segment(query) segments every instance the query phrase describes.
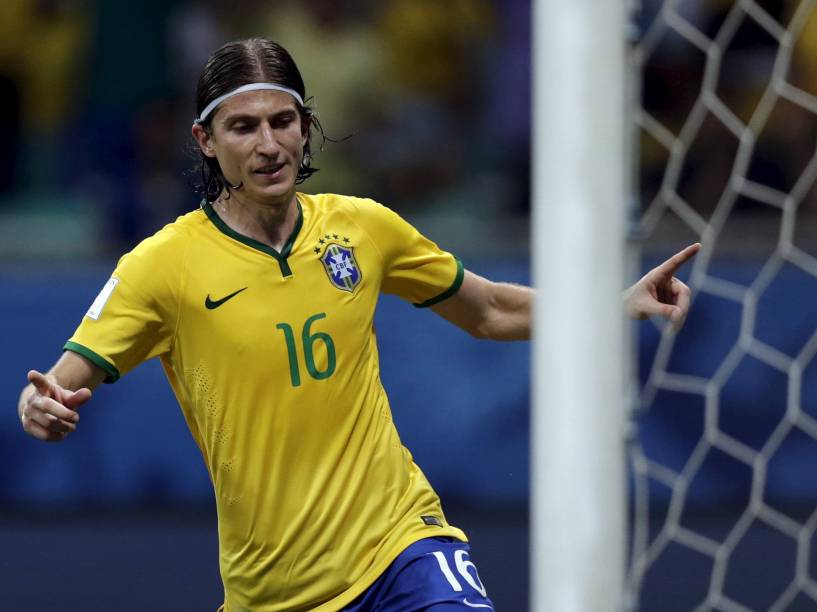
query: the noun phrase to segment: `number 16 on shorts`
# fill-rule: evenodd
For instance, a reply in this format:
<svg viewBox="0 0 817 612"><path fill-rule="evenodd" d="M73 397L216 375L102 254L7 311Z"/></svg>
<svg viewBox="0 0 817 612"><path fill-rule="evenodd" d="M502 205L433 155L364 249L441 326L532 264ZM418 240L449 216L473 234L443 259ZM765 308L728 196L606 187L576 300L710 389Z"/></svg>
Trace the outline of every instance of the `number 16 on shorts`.
<svg viewBox="0 0 817 612"><path fill-rule="evenodd" d="M491 603L487 596L487 592L479 577L475 564L471 561L467 550L457 549L453 551L453 568L447 556L441 551L432 552L444 577L455 593L463 595L461 601L466 607L493 610ZM477 597L473 591L477 591ZM449 548L446 552L451 553Z"/></svg>

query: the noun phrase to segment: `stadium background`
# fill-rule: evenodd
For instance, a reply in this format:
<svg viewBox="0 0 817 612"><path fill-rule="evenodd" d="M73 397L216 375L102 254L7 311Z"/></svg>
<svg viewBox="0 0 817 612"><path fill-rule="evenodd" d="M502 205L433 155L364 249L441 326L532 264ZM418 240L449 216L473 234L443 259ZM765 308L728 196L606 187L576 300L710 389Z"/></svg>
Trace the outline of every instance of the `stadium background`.
<svg viewBox="0 0 817 612"><path fill-rule="evenodd" d="M0 5L0 130L6 142L0 153L0 317L5 344L0 379L6 409L0 417L0 610L214 610L221 601L212 488L204 467L157 363L148 363L113 386L100 389L83 414L81 432L63 445L42 445L22 434L13 409L27 370L50 366L122 253L178 215L197 207L195 161L189 150L196 79L208 56L225 41L259 34L280 41L296 58L327 135L341 143L328 142L315 161L321 171L303 186L312 192L331 191L372 197L395 208L475 270L499 278L528 283L527 245L529 92L528 2L452 1L441 11L436 0L274 2L239 0L224 1L4 0ZM450 520L469 531L484 578L504 609L524 609L527 559L526 537L528 345L479 344L432 314L385 298L377 318L384 377L401 435L442 496Z"/></svg>
<svg viewBox="0 0 817 612"><path fill-rule="evenodd" d="M529 237L530 11L529 0L395 0L225 1L4 0L0 7L0 323L4 343L0 381L7 408L0 415L0 610L210 610L220 601L212 492L205 469L157 364L150 362L111 387L104 387L84 410L79 432L61 445L43 445L23 435L16 417L16 399L29 368L48 368L105 280L120 254L176 216L197 206L195 164L188 148L195 82L206 57L225 40L256 35L275 38L294 54L327 133L333 139L315 159L320 170L304 188L369 196L391 206L476 271L495 279L529 282ZM384 297L377 319L384 379L402 438L443 498L450 520L468 531L481 574L500 611L527 609L528 390L529 346L475 341L428 313ZM679 124L700 92L703 61L686 43L668 36L646 67L643 104L668 125ZM780 414L786 383L762 364L747 363L730 380L723 426L744 439L761 441ZM700 299L673 353L672 370L710 376L734 342L740 317L722 300ZM814 149L815 115L789 112L772 122L753 168L757 180L787 192ZM800 347L817 323L813 278L787 271L763 303L760 328L772 344ZM739 229L724 238L713 268L729 279L750 279L775 245L777 225L768 208L744 201L733 213ZM702 128L677 188L701 215L711 214L735 149L715 122ZM681 462L701 434L700 411L686 395L667 393L661 410L636 419L646 451ZM737 38L723 95L735 108L754 100L777 46L750 24ZM769 494L794 512L815 507L813 439L793 440L776 464ZM693 484L692 514L720 519L745 503L750 480L738 467L716 462ZM646 582L643 609L686 609L682 595L701 581L682 554L666 558ZM697 236L670 213L646 234L632 233L645 250L644 267ZM633 221L659 190L666 161L659 147L641 137L641 167ZM689 21L715 30L732 1L685 0L676 3ZM758 541L754 569L767 577L789 570L791 552L769 539ZM639 323L639 375L644 379L659 341L655 326ZM803 75L817 75L815 46L803 45L797 52ZM802 227L809 228L817 203L813 192L803 203ZM635 25L645 27L661 3L647 0ZM792 2L762 2L766 10L783 15ZM738 589L762 588L751 572ZM813 386L803 389L808 410L815 403ZM674 608L665 596L674 589L682 594ZM806 232L801 237L812 253L814 237ZM660 494L653 501L657 513L667 501ZM807 77L801 86L815 94L817 89Z"/></svg>

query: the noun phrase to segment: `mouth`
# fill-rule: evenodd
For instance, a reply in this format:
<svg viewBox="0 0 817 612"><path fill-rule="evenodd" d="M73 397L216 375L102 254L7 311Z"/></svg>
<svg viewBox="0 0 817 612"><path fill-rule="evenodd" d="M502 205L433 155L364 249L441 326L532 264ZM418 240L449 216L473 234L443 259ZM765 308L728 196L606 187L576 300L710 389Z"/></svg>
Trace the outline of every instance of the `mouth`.
<svg viewBox="0 0 817 612"><path fill-rule="evenodd" d="M264 166L258 168L253 171L254 174L269 178L276 178L284 167L285 167L285 163L279 163L277 164L271 164Z"/></svg>

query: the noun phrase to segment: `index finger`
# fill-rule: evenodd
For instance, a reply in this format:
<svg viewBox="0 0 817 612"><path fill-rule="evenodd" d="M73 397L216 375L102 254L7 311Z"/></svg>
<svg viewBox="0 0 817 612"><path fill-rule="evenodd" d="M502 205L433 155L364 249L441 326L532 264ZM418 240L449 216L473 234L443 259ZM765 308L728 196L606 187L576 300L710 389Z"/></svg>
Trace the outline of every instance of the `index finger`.
<svg viewBox="0 0 817 612"><path fill-rule="evenodd" d="M672 277L675 273L683 264L694 256L701 248L701 243L694 243L677 253L661 264L654 270L668 277Z"/></svg>
<svg viewBox="0 0 817 612"><path fill-rule="evenodd" d="M53 383L47 379L45 375L35 370L28 371L27 377L29 381L41 395L52 397L55 393Z"/></svg>

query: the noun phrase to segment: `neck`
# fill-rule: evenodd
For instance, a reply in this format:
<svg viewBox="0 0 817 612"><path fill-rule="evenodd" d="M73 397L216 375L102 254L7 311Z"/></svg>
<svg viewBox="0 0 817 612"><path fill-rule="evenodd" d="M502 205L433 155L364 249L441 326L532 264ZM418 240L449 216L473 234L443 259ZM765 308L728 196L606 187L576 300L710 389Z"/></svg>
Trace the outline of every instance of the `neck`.
<svg viewBox="0 0 817 612"><path fill-rule="evenodd" d="M297 220L298 214L295 193L287 200L274 204L260 204L245 197L236 191L232 191L228 198L224 192L212 205L222 220L232 229L241 234L267 245L280 252L291 235Z"/></svg>

